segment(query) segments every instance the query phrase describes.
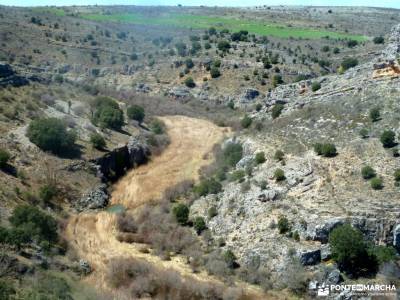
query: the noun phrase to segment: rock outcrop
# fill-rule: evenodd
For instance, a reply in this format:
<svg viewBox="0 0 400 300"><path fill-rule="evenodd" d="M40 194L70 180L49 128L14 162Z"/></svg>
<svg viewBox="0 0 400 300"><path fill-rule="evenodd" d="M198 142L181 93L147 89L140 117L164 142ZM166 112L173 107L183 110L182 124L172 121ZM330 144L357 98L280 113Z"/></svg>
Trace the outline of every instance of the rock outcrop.
<svg viewBox="0 0 400 300"><path fill-rule="evenodd" d="M29 81L25 77L17 75L15 71L13 69L9 64L1 63L0 64L0 87L4 87L9 85L12 86L17 87L29 84Z"/></svg>
<svg viewBox="0 0 400 300"><path fill-rule="evenodd" d="M299 258L300 262L304 265L315 265L321 262L321 251L320 249L316 249L314 250L310 250L302 252L299 253Z"/></svg>
<svg viewBox="0 0 400 300"><path fill-rule="evenodd" d="M106 184L102 184L92 189L83 195L75 204L75 208L79 211L83 211L87 209L96 209L103 208L107 206L109 201L109 195L107 190L107 186Z"/></svg>
<svg viewBox="0 0 400 300"><path fill-rule="evenodd" d="M147 145L137 137L131 137L126 145L115 149L101 157L91 161L98 166L98 176L102 178L104 182L105 181L114 181L121 177L129 169L146 162L150 154L150 151Z"/></svg>

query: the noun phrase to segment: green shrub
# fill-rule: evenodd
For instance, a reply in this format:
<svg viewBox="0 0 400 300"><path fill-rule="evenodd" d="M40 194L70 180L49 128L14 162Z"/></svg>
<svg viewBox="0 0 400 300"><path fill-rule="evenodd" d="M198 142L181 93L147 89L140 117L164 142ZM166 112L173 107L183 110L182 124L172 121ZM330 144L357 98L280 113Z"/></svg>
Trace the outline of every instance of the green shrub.
<svg viewBox="0 0 400 300"><path fill-rule="evenodd" d="M9 152L8 151L4 149L0 149L0 168L4 168L7 164L11 156Z"/></svg>
<svg viewBox="0 0 400 300"><path fill-rule="evenodd" d="M222 185L219 182L212 178L208 179L205 179L200 182L194 189L194 192L199 196L204 196L210 194L215 194L219 193L222 189Z"/></svg>
<svg viewBox="0 0 400 300"><path fill-rule="evenodd" d="M392 261L396 258L396 249L390 246L376 245L372 245L371 247L370 245L368 250L370 254L376 256L377 259L380 265L387 262Z"/></svg>
<svg viewBox="0 0 400 300"><path fill-rule="evenodd" d="M145 117L145 112L143 107L138 105L132 105L128 107L127 111L127 115L129 119L135 120L139 122L140 123L142 123Z"/></svg>
<svg viewBox="0 0 400 300"><path fill-rule="evenodd" d="M212 67L210 70L210 74L212 78L218 78L221 74L218 68L216 67Z"/></svg>
<svg viewBox="0 0 400 300"><path fill-rule="evenodd" d="M257 103L255 107L255 110L258 112L260 112L262 108L262 104L261 103Z"/></svg>
<svg viewBox="0 0 400 300"><path fill-rule="evenodd" d="M0 299L7 300L15 299L14 298L14 294L15 296L16 291L13 286L12 283L7 281L3 279L1 279L0 282Z"/></svg>
<svg viewBox="0 0 400 300"><path fill-rule="evenodd" d="M161 120L155 119L150 123L150 130L155 134L161 134L165 133L165 125Z"/></svg>
<svg viewBox="0 0 400 300"><path fill-rule="evenodd" d="M233 110L235 109L235 105L233 101L231 100L230 100L227 105L228 107L229 108Z"/></svg>
<svg viewBox="0 0 400 300"><path fill-rule="evenodd" d="M381 134L380 139L380 140L383 145L383 147L388 148L394 147L396 145L395 140L395 133L391 130L386 130Z"/></svg>
<svg viewBox="0 0 400 300"><path fill-rule="evenodd" d="M266 161L265 154L264 152L258 152L257 154L256 152L255 161L257 164L261 164L265 162Z"/></svg>
<svg viewBox="0 0 400 300"><path fill-rule="evenodd" d="M91 143L93 148L98 149L100 150L105 148L106 144L106 142L102 135L98 133L92 133L90 136L90 143Z"/></svg>
<svg viewBox="0 0 400 300"><path fill-rule="evenodd" d="M236 257L234 253L230 250L226 250L228 251L225 251L224 255L223 255L225 263L226 263L228 268L233 269L235 267L236 263Z"/></svg>
<svg viewBox="0 0 400 300"><path fill-rule="evenodd" d="M274 158L278 161L282 161L284 158L284 152L281 150L276 150L275 155L274 153Z"/></svg>
<svg viewBox="0 0 400 300"><path fill-rule="evenodd" d="M343 59L343 60L341 64L341 69L344 71L349 69L358 65L358 60L355 58L347 58Z"/></svg>
<svg viewBox="0 0 400 300"><path fill-rule="evenodd" d="M376 172L375 171L372 167L368 166L364 166L361 170L362 177L365 179L370 179L376 176Z"/></svg>
<svg viewBox="0 0 400 300"><path fill-rule="evenodd" d="M69 300L73 299L71 292L71 288L67 280L60 276L55 275L51 273L42 273L36 282L31 290L29 290L29 295L23 299L34 299L53 300L57 299L62 300Z"/></svg>
<svg viewBox="0 0 400 300"><path fill-rule="evenodd" d="M213 61L213 66L217 68L219 68L221 65L221 60L217 59Z"/></svg>
<svg viewBox="0 0 400 300"><path fill-rule="evenodd" d="M365 139L369 137L369 133L368 129L364 128L362 128L359 133L362 138Z"/></svg>
<svg viewBox="0 0 400 300"><path fill-rule="evenodd" d="M8 229L4 227L0 226L0 244L5 243L7 243L8 237Z"/></svg>
<svg viewBox="0 0 400 300"><path fill-rule="evenodd" d="M207 228L206 225L205 221L203 217L196 217L193 222L193 226L197 234L201 234L201 232L205 230Z"/></svg>
<svg viewBox="0 0 400 300"><path fill-rule="evenodd" d="M119 107L117 102L111 98L107 97L97 97L93 104L93 111L94 109L92 120L94 124L103 128L108 128L116 130L120 130L124 123L124 119L123 112Z"/></svg>
<svg viewBox="0 0 400 300"><path fill-rule="evenodd" d="M337 151L335 145L330 143L317 143L315 144L314 145L314 150L317 155L321 155L325 157L333 157L337 155Z"/></svg>
<svg viewBox="0 0 400 300"><path fill-rule="evenodd" d="M356 40L348 40L347 42L347 46L350 48L352 48L358 45L358 41Z"/></svg>
<svg viewBox="0 0 400 300"><path fill-rule="evenodd" d="M341 270L354 275L357 276L371 272L376 272L377 266L377 260L375 256L369 254L363 235L359 230L354 228L348 224L344 224L333 229L329 236L329 243L331 247L332 255L333 259L337 262L340 269Z"/></svg>
<svg viewBox="0 0 400 300"><path fill-rule="evenodd" d="M132 53L130 56L130 59L133 61L138 59L138 55L136 53Z"/></svg>
<svg viewBox="0 0 400 300"><path fill-rule="evenodd" d="M57 232L57 223L55 219L51 216L43 212L37 208L29 205L22 205L15 208L9 220L12 225L18 229L22 229L29 233L32 239L42 240L46 240L50 242L56 242L58 237Z"/></svg>
<svg viewBox="0 0 400 300"><path fill-rule="evenodd" d="M323 144L322 151L322 155L325 157L333 157L337 155L337 151L335 145L330 143L326 143L328 144Z"/></svg>
<svg viewBox="0 0 400 300"><path fill-rule="evenodd" d="M322 47L321 50L323 52L329 52L330 51L330 47L327 45L326 45Z"/></svg>
<svg viewBox="0 0 400 300"><path fill-rule="evenodd" d="M383 44L384 42L384 37L380 36L375 37L373 38L373 42L376 44Z"/></svg>
<svg viewBox="0 0 400 300"><path fill-rule="evenodd" d="M182 203L178 203L173 207L172 211L174 215L176 220L179 224L183 225L187 224L189 215L189 210L188 206Z"/></svg>
<svg viewBox="0 0 400 300"><path fill-rule="evenodd" d="M14 227L9 229L5 231L6 236L6 240L5 241L7 244L14 245L18 248L20 248L22 244L24 244L28 243L33 240L32 231L32 227L28 224L20 227Z"/></svg>
<svg viewBox="0 0 400 300"><path fill-rule="evenodd" d="M40 148L45 151L49 151L55 154L66 154L74 149L76 137L75 133L68 131L66 126L64 122L58 119L54 118L43 118L34 120L30 123L27 132L27 136L31 142L35 144Z"/></svg>
<svg viewBox="0 0 400 300"><path fill-rule="evenodd" d="M381 178L375 177L376 178L372 178L370 182L371 186L374 190L381 190L383 187L383 180Z"/></svg>
<svg viewBox="0 0 400 300"><path fill-rule="evenodd" d="M395 170L394 174L394 178L396 182L400 182L400 169L396 169L398 170Z"/></svg>
<svg viewBox="0 0 400 300"><path fill-rule="evenodd" d="M276 169L274 173L274 177L276 181L282 181L286 179L284 172L282 169L278 168L279 169Z"/></svg>
<svg viewBox="0 0 400 300"><path fill-rule="evenodd" d="M192 59L191 58L187 58L189 59L186 59L185 64L188 69L190 69L194 67L194 64Z"/></svg>
<svg viewBox="0 0 400 300"><path fill-rule="evenodd" d="M322 155L323 151L322 153L323 144L321 143L316 143L313 145L314 151L317 155Z"/></svg>
<svg viewBox="0 0 400 300"><path fill-rule="evenodd" d="M241 124L242 128L248 128L252 123L252 119L247 115L245 115L241 120Z"/></svg>
<svg viewBox="0 0 400 300"><path fill-rule="evenodd" d="M211 206L208 210L208 218L211 219L218 215L218 211L216 207L215 206Z"/></svg>
<svg viewBox="0 0 400 300"><path fill-rule="evenodd" d="M298 232L299 231L295 231L294 233L293 231L292 238L296 241L300 241L300 236Z"/></svg>
<svg viewBox="0 0 400 300"><path fill-rule="evenodd" d="M321 84L318 82L313 82L311 86L312 91L314 92L320 89L321 88Z"/></svg>
<svg viewBox="0 0 400 300"><path fill-rule="evenodd" d="M221 182L222 181L226 180L227 176L226 175L226 171L227 171L225 167L221 167L216 171L215 175L215 178L219 181Z"/></svg>
<svg viewBox="0 0 400 300"><path fill-rule="evenodd" d="M283 234L289 231L290 229L290 225L288 219L284 216L280 216L278 220L278 222L277 226L280 234Z"/></svg>
<svg viewBox="0 0 400 300"><path fill-rule="evenodd" d="M376 121L380 120L380 109L379 107L376 107L372 108L369 112L369 116L372 121L372 122L376 122Z"/></svg>
<svg viewBox="0 0 400 300"><path fill-rule="evenodd" d="M187 87L192 88L196 86L196 85L192 77L187 77L184 82L184 83Z"/></svg>
<svg viewBox="0 0 400 300"><path fill-rule="evenodd" d="M54 185L50 184L46 184L39 189L39 196L44 203L47 203L53 199L57 194L57 189Z"/></svg>
<svg viewBox="0 0 400 300"><path fill-rule="evenodd" d="M229 179L231 181L237 181L242 182L244 180L245 176L245 171L243 170L236 170L230 174Z"/></svg>
<svg viewBox="0 0 400 300"><path fill-rule="evenodd" d="M239 162L242 157L243 153L243 149L241 144L237 143L228 143L224 149L223 152L223 157L224 163L228 166L233 167Z"/></svg>
<svg viewBox="0 0 400 300"><path fill-rule="evenodd" d="M231 47L230 43L229 42L225 40L222 40L218 42L217 47L219 50L224 52L228 51Z"/></svg>
<svg viewBox="0 0 400 300"><path fill-rule="evenodd" d="M284 82L281 75L275 74L272 79L272 83L273 87L276 87L281 84L284 83Z"/></svg>
<svg viewBox="0 0 400 300"><path fill-rule="evenodd" d="M284 105L282 104L275 104L272 109L272 118L275 119L279 117L284 108Z"/></svg>
<svg viewBox="0 0 400 300"><path fill-rule="evenodd" d="M262 180L259 182L259 186L261 190L266 190L268 185L266 180Z"/></svg>

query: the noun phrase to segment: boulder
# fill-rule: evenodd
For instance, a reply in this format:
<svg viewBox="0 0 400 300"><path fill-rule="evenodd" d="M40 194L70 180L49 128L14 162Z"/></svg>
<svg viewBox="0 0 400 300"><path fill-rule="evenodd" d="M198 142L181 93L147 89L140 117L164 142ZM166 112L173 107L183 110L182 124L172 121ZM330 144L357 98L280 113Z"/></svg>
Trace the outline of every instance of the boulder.
<svg viewBox="0 0 400 300"><path fill-rule="evenodd" d="M313 237L311 238L314 240L320 241L322 243L327 243L328 241L329 235L332 230L338 226L344 224L344 219L342 218L334 218L327 220L325 223L317 225L315 228L315 232Z"/></svg>
<svg viewBox="0 0 400 300"><path fill-rule="evenodd" d="M271 201L275 200L277 196L277 192L274 190L268 190L264 192L259 194L257 198L259 201L264 202Z"/></svg>
<svg viewBox="0 0 400 300"><path fill-rule="evenodd" d="M258 90L250 88L246 88L240 98L240 102L245 103L249 102L253 100L259 96L260 94L260 92Z"/></svg>
<svg viewBox="0 0 400 300"><path fill-rule="evenodd" d="M68 72L72 69L71 65L67 64L63 64L63 65L58 66L57 71L60 74L64 74Z"/></svg>
<svg viewBox="0 0 400 300"><path fill-rule="evenodd" d="M82 259L80 259L79 262L79 268L81 272L82 273L86 275L90 273L91 273L92 270L89 264L86 260Z"/></svg>
<svg viewBox="0 0 400 300"><path fill-rule="evenodd" d="M186 98L192 95L191 94L189 90L189 89L183 86L176 86L169 90L169 96L176 98Z"/></svg>
<svg viewBox="0 0 400 300"><path fill-rule="evenodd" d="M10 77L11 76L15 75L15 73L9 64L4 64L0 63L0 78Z"/></svg>
<svg viewBox="0 0 400 300"><path fill-rule="evenodd" d="M342 277L339 270L335 268L336 269L334 269L328 273L327 278L326 276L325 284L332 285L334 285L340 283L342 281Z"/></svg>
<svg viewBox="0 0 400 300"><path fill-rule="evenodd" d="M136 91L138 92L145 93L149 93L151 90L151 88L147 85L144 83L138 83L136 87Z"/></svg>
<svg viewBox="0 0 400 300"><path fill-rule="evenodd" d="M327 260L331 258L331 249L329 244L325 244L321 245L321 259L323 260Z"/></svg>
<svg viewBox="0 0 400 300"><path fill-rule="evenodd" d="M78 211L82 211L88 209L95 209L104 208L108 203L109 199L109 195L107 190L107 186L104 184L100 184L100 185L92 189L83 195L75 204L75 206Z"/></svg>
<svg viewBox="0 0 400 300"><path fill-rule="evenodd" d="M299 258L302 265L315 265L321 262L321 250L319 249L315 249L317 250L307 250L299 253Z"/></svg>

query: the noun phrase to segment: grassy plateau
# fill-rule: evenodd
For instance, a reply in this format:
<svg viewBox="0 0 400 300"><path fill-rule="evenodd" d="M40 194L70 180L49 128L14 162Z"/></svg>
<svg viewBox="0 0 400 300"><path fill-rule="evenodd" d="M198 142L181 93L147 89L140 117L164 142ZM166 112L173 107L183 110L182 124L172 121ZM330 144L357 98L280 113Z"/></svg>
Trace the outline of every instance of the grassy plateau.
<svg viewBox="0 0 400 300"><path fill-rule="evenodd" d="M121 22L144 25L173 26L184 28L205 29L212 27L219 29L225 28L234 31L246 30L250 33L261 35L278 37L283 38L293 38L316 39L327 37L335 39L351 39L359 41L363 41L368 38L364 36L323 30L319 30L308 28L291 27L284 25L272 24L265 22L261 22L242 19L231 18L216 16L211 16L184 14L175 13L165 14L156 17L143 15L136 13L119 13L117 14L84 14L80 16L86 19L96 21L117 22Z"/></svg>

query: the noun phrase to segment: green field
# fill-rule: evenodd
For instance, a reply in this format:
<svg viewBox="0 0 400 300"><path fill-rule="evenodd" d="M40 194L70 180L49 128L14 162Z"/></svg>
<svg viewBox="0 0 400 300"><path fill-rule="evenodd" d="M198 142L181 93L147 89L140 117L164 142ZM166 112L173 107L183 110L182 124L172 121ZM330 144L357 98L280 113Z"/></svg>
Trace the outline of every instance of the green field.
<svg viewBox="0 0 400 300"><path fill-rule="evenodd" d="M338 39L353 39L359 41L365 41L368 37L361 35L355 35L322 30L316 30L309 28L290 27L283 25L279 25L246 20L241 20L233 18L215 17L199 15L179 14L167 14L156 17L149 17L139 14L131 13L125 14L112 14L108 15L98 14L85 14L81 16L86 19L96 21L121 22L144 25L163 25L174 26L183 28L204 29L214 26L219 29L225 28L233 31L246 30L250 33L261 35L285 38L291 37L296 38L316 39L329 36L329 38Z"/></svg>
<svg viewBox="0 0 400 300"><path fill-rule="evenodd" d="M60 8L50 7L36 7L31 9L34 11L39 12L50 13L59 16L65 16L66 14L64 10Z"/></svg>

